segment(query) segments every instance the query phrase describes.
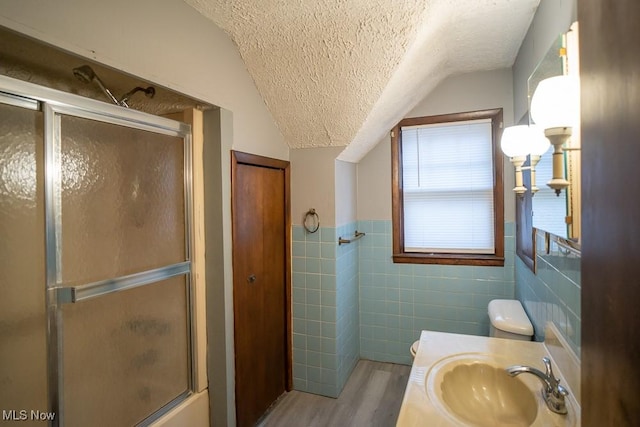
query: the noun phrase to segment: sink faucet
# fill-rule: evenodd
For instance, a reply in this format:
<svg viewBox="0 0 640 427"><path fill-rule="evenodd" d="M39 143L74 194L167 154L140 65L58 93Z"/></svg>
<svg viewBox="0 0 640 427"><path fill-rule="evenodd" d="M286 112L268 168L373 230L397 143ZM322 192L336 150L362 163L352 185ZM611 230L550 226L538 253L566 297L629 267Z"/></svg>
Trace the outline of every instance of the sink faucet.
<svg viewBox="0 0 640 427"><path fill-rule="evenodd" d="M565 398L568 394L567 390L559 384L560 380L555 377L552 370L550 359L547 357L543 357L543 363L545 364L546 374L537 369L529 366L517 365L506 368L506 371L510 376L514 377L522 373L529 373L534 375L540 379L543 384L542 395L550 410L556 413L563 414L567 414L567 409L565 403Z"/></svg>

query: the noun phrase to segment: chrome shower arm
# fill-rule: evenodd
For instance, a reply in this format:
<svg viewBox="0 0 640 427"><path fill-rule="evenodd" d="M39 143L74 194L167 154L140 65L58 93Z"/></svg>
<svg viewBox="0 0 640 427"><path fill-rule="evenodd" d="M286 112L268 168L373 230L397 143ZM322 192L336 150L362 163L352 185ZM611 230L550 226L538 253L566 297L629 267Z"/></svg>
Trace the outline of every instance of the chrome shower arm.
<svg viewBox="0 0 640 427"><path fill-rule="evenodd" d="M95 76L95 80L101 89L114 104L128 107L126 104L122 105L120 101L111 93L109 89L105 87L101 80L98 76Z"/></svg>
<svg viewBox="0 0 640 427"><path fill-rule="evenodd" d="M128 108L127 104L124 100L120 101L115 97L96 74L92 68L88 65L83 65L73 69L73 74L81 81L88 84L95 81L103 92L114 104L122 106Z"/></svg>

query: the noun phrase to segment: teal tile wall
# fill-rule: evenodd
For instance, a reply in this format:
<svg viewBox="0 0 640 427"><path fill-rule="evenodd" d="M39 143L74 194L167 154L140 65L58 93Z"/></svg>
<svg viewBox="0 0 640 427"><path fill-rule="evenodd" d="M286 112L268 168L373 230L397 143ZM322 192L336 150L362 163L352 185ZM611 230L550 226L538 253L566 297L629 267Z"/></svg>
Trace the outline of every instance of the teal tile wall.
<svg viewBox="0 0 640 427"><path fill-rule="evenodd" d="M293 226L293 372L295 389L337 398L359 358L405 364L411 364L409 348L423 329L475 335L488 335L489 325L487 306L490 300L498 298L516 298L521 301L534 325L537 340L544 340L544 327L549 320L555 323L579 357L580 353L581 312L580 305L580 258L564 252L553 243L549 254L544 253L538 238L536 276L515 255L514 223L505 223L505 267L491 267L394 264L391 259L391 221L361 221L339 227L322 227L317 233L309 234L300 226ZM352 236L356 230L365 232L366 236L354 243L338 246L337 241L340 236Z"/></svg>
<svg viewBox="0 0 640 427"><path fill-rule="evenodd" d="M308 233L302 226L293 226L292 231L293 345L293 375L294 389L334 397L339 396L338 381L336 279L336 258L337 246L336 229L332 227L322 227L315 233Z"/></svg>
<svg viewBox="0 0 640 427"><path fill-rule="evenodd" d="M522 303L529 317L534 325L536 341L544 341L545 325L549 322L553 322L560 331L578 357L580 357L581 341L581 282L580 269L581 261L580 257L563 250L552 241L549 254L544 251L544 239L538 237L536 255L537 271L535 275L518 257L516 261L516 296Z"/></svg>
<svg viewBox="0 0 640 427"><path fill-rule="evenodd" d="M411 364L410 345L419 338L420 330L428 330L488 336L489 326L487 307L490 300L500 298L514 298L515 293L514 274L514 223L505 223L505 267L491 267L397 264L392 263L392 221L371 221L363 220L358 222L358 230L367 233L360 241L359 253L360 323L360 356L366 359L405 364Z"/></svg>
<svg viewBox="0 0 640 427"><path fill-rule="evenodd" d="M338 396L359 358L407 364L411 363L409 348L423 329L468 334L487 335L489 328L487 309L488 301L497 298L514 298L514 224L505 224L505 267L491 267L394 264L391 259L391 221L370 221L365 220L338 227L321 227L317 233L309 234L301 226L293 226L292 234L293 276L293 365L294 389L334 397ZM337 245L339 236L352 236L356 229L367 233L363 238L350 244Z"/></svg>
<svg viewBox="0 0 640 427"><path fill-rule="evenodd" d="M338 367L337 374L338 390L342 389L352 371L360 358L359 301L359 246L362 239L348 244L339 245L337 249L336 266L336 291L337 345ZM358 224L354 222L337 228L337 236L347 238L354 235Z"/></svg>
<svg viewBox="0 0 640 427"><path fill-rule="evenodd" d="M359 341L358 254L358 241L348 244L338 245L338 239L341 235L346 238L355 234L357 222L337 227L322 227L315 233L309 233L299 226L294 226L292 231L293 281L293 365L294 388L298 390L335 397L339 394L360 357Z"/></svg>

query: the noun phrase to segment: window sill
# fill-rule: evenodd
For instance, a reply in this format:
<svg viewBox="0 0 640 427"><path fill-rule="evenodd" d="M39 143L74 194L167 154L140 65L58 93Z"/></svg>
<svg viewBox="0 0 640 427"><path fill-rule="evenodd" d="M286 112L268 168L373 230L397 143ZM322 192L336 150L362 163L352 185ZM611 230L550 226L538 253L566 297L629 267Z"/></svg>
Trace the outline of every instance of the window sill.
<svg viewBox="0 0 640 427"><path fill-rule="evenodd" d="M434 254L412 253L403 253L399 254L393 254L393 263L425 264L458 265L485 266L504 266L504 257L488 254L452 254L442 253Z"/></svg>

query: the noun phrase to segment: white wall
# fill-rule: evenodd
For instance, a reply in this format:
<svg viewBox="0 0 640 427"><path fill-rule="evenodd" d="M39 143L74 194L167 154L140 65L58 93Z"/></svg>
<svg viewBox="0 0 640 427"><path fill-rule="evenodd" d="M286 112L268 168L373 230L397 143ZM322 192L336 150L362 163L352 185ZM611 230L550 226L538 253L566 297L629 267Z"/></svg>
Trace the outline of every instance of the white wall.
<svg viewBox="0 0 640 427"><path fill-rule="evenodd" d="M338 160L335 160L335 196L336 218L335 223L336 227L351 223L357 220L357 164Z"/></svg>
<svg viewBox="0 0 640 427"><path fill-rule="evenodd" d="M419 104L406 117L416 117L497 108L503 108L504 126L513 125L513 105L512 76L510 68L490 71L472 73L449 77L437 87ZM391 160L390 137L387 136L371 151L362 159L358 166L358 219L391 220ZM515 221L515 199L512 189L514 185L514 169L505 156L504 168L505 221Z"/></svg>
<svg viewBox="0 0 640 427"><path fill-rule="evenodd" d="M392 216L392 201L391 192L392 180L391 173L391 147L390 137L388 136L382 140L359 162L357 171L358 175L357 182L357 218L365 220L391 220Z"/></svg>
<svg viewBox="0 0 640 427"><path fill-rule="evenodd" d="M290 152L291 170L291 219L293 225L301 225L305 214L310 208L314 208L318 214L321 226L328 226L332 227L336 225L336 195L335 160L344 147L324 147L320 148L292 149Z"/></svg>
<svg viewBox="0 0 640 427"><path fill-rule="evenodd" d="M0 11L0 25L64 49L185 94L222 107L233 112L233 149L281 159L288 159L288 148L257 90L235 46L224 32L181 0L116 0L102 1L70 0L50 1L28 0L2 0Z"/></svg>
<svg viewBox="0 0 640 427"><path fill-rule="evenodd" d="M338 156L344 147L324 147L318 148L290 149L291 171L291 210L292 224L301 226L305 214L310 208L314 208L318 214L321 226L333 227L350 223L357 219L357 164L336 160Z"/></svg>
<svg viewBox="0 0 640 427"><path fill-rule="evenodd" d="M521 46L513 68L514 100L514 116L517 122L528 110L528 91L527 80L549 49L554 40L569 29L570 25L577 19L577 0L542 0L538 8L525 38Z"/></svg>

